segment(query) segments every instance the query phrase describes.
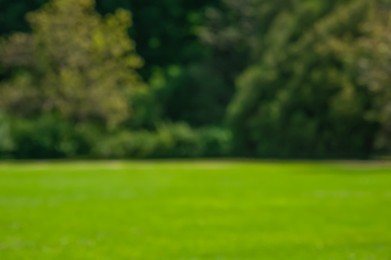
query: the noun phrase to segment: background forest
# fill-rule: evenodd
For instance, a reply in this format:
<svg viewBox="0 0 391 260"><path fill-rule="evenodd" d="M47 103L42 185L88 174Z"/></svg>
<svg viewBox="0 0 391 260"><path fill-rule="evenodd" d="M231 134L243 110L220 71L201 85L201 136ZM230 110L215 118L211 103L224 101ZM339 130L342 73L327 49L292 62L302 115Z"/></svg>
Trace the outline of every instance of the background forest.
<svg viewBox="0 0 391 260"><path fill-rule="evenodd" d="M347 0L343 1L285 0L266 1L258 0L159 0L52 0L0 0L0 158L161 158L206 157L303 158L368 158L391 153L391 2L387 0Z"/></svg>

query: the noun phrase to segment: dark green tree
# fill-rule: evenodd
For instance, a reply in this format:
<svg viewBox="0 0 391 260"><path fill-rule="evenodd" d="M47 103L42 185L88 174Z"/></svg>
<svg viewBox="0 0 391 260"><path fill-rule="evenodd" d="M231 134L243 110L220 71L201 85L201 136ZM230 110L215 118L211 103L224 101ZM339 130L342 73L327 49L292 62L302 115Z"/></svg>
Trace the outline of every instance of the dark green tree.
<svg viewBox="0 0 391 260"><path fill-rule="evenodd" d="M335 158L348 157L367 157L371 154L376 127L376 123L367 117L371 107L370 93L366 87L357 81L357 75L348 68L343 55L337 51L336 43L361 37L360 27L369 15L370 1L353 1L342 3L335 1L324 3L310 1L292 2L290 9L280 10L269 23L269 29L264 36L264 48L258 62L243 73L238 82L238 90L229 112L229 120L234 133L237 151L241 154L264 157L303 157L308 158L331 157ZM305 13L309 13L310 19L301 17Z"/></svg>
<svg viewBox="0 0 391 260"><path fill-rule="evenodd" d="M347 61L352 70L356 71L359 81L366 86L373 97L374 107L369 117L378 122L380 126L375 145L378 153L389 153L391 150L391 86L391 2L386 0L382 1L372 1L372 11L368 19L363 26L363 36L355 41L341 46L340 52L350 53L349 59Z"/></svg>

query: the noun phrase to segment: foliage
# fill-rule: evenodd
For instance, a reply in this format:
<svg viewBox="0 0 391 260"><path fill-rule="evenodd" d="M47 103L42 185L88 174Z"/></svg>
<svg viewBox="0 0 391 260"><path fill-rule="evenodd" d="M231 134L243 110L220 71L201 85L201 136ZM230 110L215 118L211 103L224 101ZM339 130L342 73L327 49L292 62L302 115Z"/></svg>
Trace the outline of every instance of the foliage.
<svg viewBox="0 0 391 260"><path fill-rule="evenodd" d="M164 124L157 127L156 131L140 131L136 132L124 131L113 135L96 143L93 149L93 156L101 158L188 158L213 156L218 157L230 155L230 136L226 131L216 128L198 129L198 130L190 128L187 124L180 123L178 124Z"/></svg>
<svg viewBox="0 0 391 260"><path fill-rule="evenodd" d="M70 135L72 135L72 127L67 123L51 115L48 114L34 120L20 119L15 120L12 124L12 138L16 149L12 154L13 157L18 158L58 158L68 156L74 156L76 152L76 146L77 144Z"/></svg>
<svg viewBox="0 0 391 260"><path fill-rule="evenodd" d="M34 159L55 158L80 158L90 156L92 148L95 144L101 140L104 132L97 125L83 123L73 124L58 115L52 114L45 114L39 117L30 119L18 118L12 118L8 120L10 132L8 141L12 143L12 149L6 150L4 154L10 158L21 159L36 158Z"/></svg>
<svg viewBox="0 0 391 260"><path fill-rule="evenodd" d="M9 120L3 113L0 113L0 157L5 156L11 152L15 147L14 146L13 140L11 136L11 128Z"/></svg>
<svg viewBox="0 0 391 260"><path fill-rule="evenodd" d="M182 66L192 62L202 56L204 51L201 44L197 40L196 29L202 22L202 14L203 10L206 6L213 5L219 1L215 0L203 0L193 1L171 0L150 1L142 0L97 0L97 9L102 13L109 13L119 8L125 8L131 11L133 15L134 25L130 33L137 43L137 52L142 56L145 61L145 66L139 70L144 79L147 80L152 76L156 68L164 70L171 66Z"/></svg>
<svg viewBox="0 0 391 260"><path fill-rule="evenodd" d="M261 5L265 5L261 1L253 0L236 1L234 0L223 0L220 6L210 6L206 9L205 14L206 23L198 29L198 33L200 40L212 49L213 62L216 68L217 76L221 77L224 82L232 88L236 77L241 71L253 61L259 48L257 39L262 32L260 27L261 21L266 14L262 13Z"/></svg>
<svg viewBox="0 0 391 260"><path fill-rule="evenodd" d="M147 158L225 156L230 155L270 158L364 158L391 151L391 94L390 89L391 25L389 0L312 1L210 0L193 1L163 0L156 2L141 0L97 0L96 7L93 0L52 0L16 1L4 0L0 2L0 35L6 35L0 41L0 156L29 157L52 157ZM27 13L28 25L20 18ZM129 10L133 12L132 25Z"/></svg>
<svg viewBox="0 0 391 260"><path fill-rule="evenodd" d="M210 64L200 63L196 63L188 66L180 67L173 66L169 68L167 72L160 70L156 71L150 83L159 103L161 117L167 121L182 121L196 127L215 125L221 123L225 115L225 108L230 99L226 91L226 86L220 78L215 76L215 72L213 68Z"/></svg>
<svg viewBox="0 0 391 260"><path fill-rule="evenodd" d="M356 157L365 158L371 154L376 127L376 123L366 118L370 110L370 96L366 88L358 83L355 74L350 72L344 63L344 56L337 52L334 45L337 39L355 38L359 36L360 21L365 20L368 14L368 1L354 1L341 6L337 6L326 15L320 15L317 20L311 23L309 28L300 34L296 30L302 26L284 28L288 32L279 32L278 35L292 35L283 39L278 46L285 49L285 53L278 53L274 46L262 56L258 64L247 70L240 78L238 92L230 108L230 119L234 134L238 151L243 154L267 157L332 157L336 158ZM277 15L271 24L280 24L288 15L297 26L302 22L295 13L304 2L284 16ZM268 37L275 36L274 27L271 26Z"/></svg>
<svg viewBox="0 0 391 260"><path fill-rule="evenodd" d="M389 86L391 85L391 6L389 2L385 1L377 1L375 5L376 9L371 15L370 19L364 24L363 29L364 36L349 45L356 47L353 53L349 46L345 46L344 50L352 55L348 62L351 68L356 71L360 82L366 86L373 97L374 107L370 117L378 121L380 126L375 145L380 152L390 153L391 149L391 90Z"/></svg>
<svg viewBox="0 0 391 260"><path fill-rule="evenodd" d="M231 135L227 130L213 127L196 129L190 127L184 123L169 124L169 123L159 125L153 130L121 130L108 132L95 124L85 123L72 124L60 116L53 114L46 114L32 119L14 118L1 114L0 121L0 158L26 159L31 158L37 159L52 158L110 158L114 159L137 158L171 158L222 157L231 156Z"/></svg>
<svg viewBox="0 0 391 260"><path fill-rule="evenodd" d="M103 18L93 11L94 6L92 0L75 1L57 0L46 5L39 11L32 13L28 16L33 30L31 34L14 34L3 45L1 53L3 57L2 62L6 68L15 67L22 70L15 73L11 79L2 83L0 87L0 103L3 109L10 113L23 116L31 114L35 115L45 113L57 113L74 122L83 122L89 120L94 120L112 127L117 125L128 117L129 111L128 107L129 97L140 84L138 77L134 70L141 65L141 60L134 52L134 45L127 35L127 30L130 25L130 14L122 9L113 14Z"/></svg>

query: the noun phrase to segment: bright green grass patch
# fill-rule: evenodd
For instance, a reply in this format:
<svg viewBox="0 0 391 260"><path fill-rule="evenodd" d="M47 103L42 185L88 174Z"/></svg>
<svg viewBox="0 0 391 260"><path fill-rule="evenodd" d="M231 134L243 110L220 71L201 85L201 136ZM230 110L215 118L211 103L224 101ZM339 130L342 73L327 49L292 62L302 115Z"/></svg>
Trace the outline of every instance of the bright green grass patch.
<svg viewBox="0 0 391 260"><path fill-rule="evenodd" d="M371 163L278 163L172 162L99 162L95 163L0 163L0 259L288 259L391 259L391 166L387 164Z"/></svg>

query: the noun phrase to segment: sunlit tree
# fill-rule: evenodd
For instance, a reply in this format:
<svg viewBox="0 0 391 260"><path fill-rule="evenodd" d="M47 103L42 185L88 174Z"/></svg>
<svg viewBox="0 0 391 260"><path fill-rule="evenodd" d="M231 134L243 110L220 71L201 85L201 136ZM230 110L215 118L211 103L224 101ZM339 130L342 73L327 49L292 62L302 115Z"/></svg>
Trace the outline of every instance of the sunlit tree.
<svg viewBox="0 0 391 260"><path fill-rule="evenodd" d="M132 94L141 84L139 77L135 70L142 65L142 61L135 52L135 45L128 35L128 29L131 24L131 14L124 10L118 10L113 14L103 17L96 13L93 0L53 0L39 10L28 15L28 19L32 28L32 34L14 34L2 43L0 53L3 70L12 71L7 74L12 76L0 83L0 107L9 113L23 115L35 115L43 113L56 113L74 122L91 121L96 121L108 126L113 127L130 116L130 106L129 101Z"/></svg>
<svg viewBox="0 0 391 260"><path fill-rule="evenodd" d="M350 65L356 70L360 80L369 90L374 97L375 107L370 117L379 122L380 128L376 142L376 146L382 151L387 152L391 152L391 60L391 5L389 1L384 1L375 1L373 4L373 11L370 18L363 27L365 36L354 43L355 51Z"/></svg>

